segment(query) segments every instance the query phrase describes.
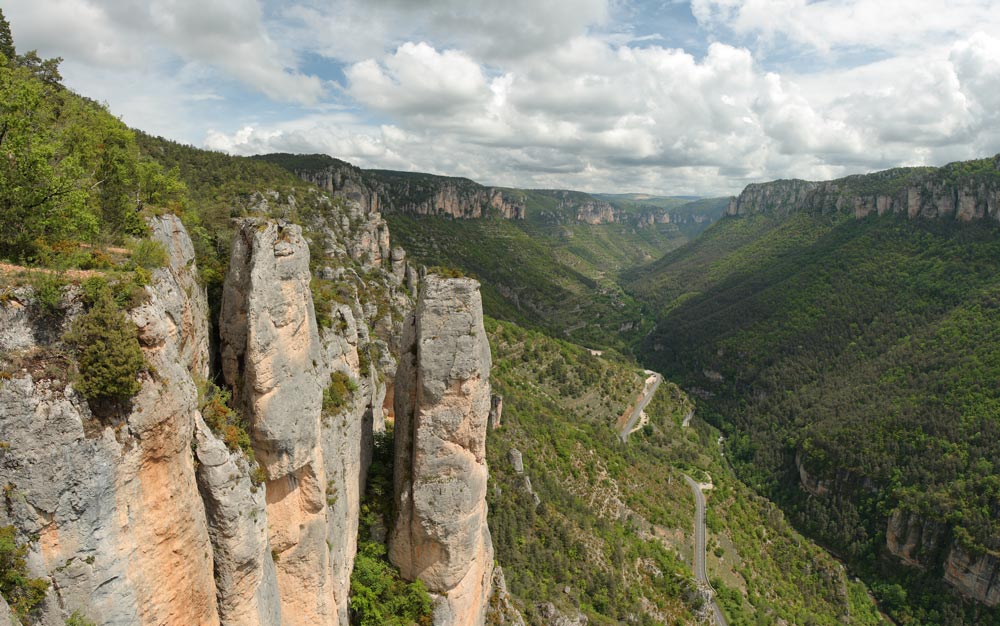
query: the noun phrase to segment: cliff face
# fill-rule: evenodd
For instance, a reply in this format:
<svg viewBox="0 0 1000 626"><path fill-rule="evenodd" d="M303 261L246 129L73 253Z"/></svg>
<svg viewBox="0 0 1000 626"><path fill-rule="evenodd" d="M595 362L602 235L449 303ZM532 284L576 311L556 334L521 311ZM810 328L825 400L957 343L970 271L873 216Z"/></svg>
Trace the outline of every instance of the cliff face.
<svg viewBox="0 0 1000 626"><path fill-rule="evenodd" d="M1000 155L991 159L951 164L942 168L916 168L898 169L824 182L813 182L798 180L781 180L769 183L748 185L738 197L732 199L726 211L727 215L742 215L761 212L784 214L799 210L826 212L848 211L861 218L873 213L879 214L892 213L908 217L951 219L965 222L981 219L1000 219Z"/></svg>
<svg viewBox="0 0 1000 626"><path fill-rule="evenodd" d="M468 179L377 170L362 170L345 162L327 157L325 168L290 166L299 177L318 186L332 194L339 195L356 202L367 212L386 211L426 215L445 215L457 218L480 218L492 210L507 219L524 219L525 207L523 200L500 189L482 186Z"/></svg>
<svg viewBox="0 0 1000 626"><path fill-rule="evenodd" d="M484 623L493 572L493 545L487 525L485 439L491 400L489 380L491 357L483 325L481 300L476 281L469 279L443 279L430 274L422 285L416 309L405 323L402 354L395 385L395 491L397 516L390 541L390 557L407 579L421 579L435 596L435 625L471 625Z"/></svg>
<svg viewBox="0 0 1000 626"><path fill-rule="evenodd" d="M169 252L169 266L153 272L148 301L130 313L138 328L143 352L155 375L145 375L130 412L118 421L95 418L84 399L60 378L58 335L81 309L74 291L64 293L65 318L59 328L32 306L30 289L0 306L0 354L8 364L17 359L24 365L0 383L0 439L10 445L1 453L8 501L0 514L0 525L13 524L24 537L35 536L28 564L33 574L50 580L50 592L37 617L40 624L61 625L70 612L78 609L99 624L219 624L212 551L204 507L197 487L191 442L198 416L198 395L194 378L207 374L207 307L203 291L196 285L191 244L177 218L165 217L152 223L154 235Z"/></svg>
<svg viewBox="0 0 1000 626"><path fill-rule="evenodd" d="M254 451L266 474L265 497L268 539L274 560L283 624L327 623L338 613L326 545L327 517L325 493L326 474L319 442L323 385L320 341L310 289L309 251L299 226L270 221L248 220L240 225L233 245L231 263L224 290L220 324L224 376L250 420Z"/></svg>
<svg viewBox="0 0 1000 626"><path fill-rule="evenodd" d="M573 213L576 221L592 225L609 224L628 224L641 228L651 227L656 224L663 224L670 223L672 218L669 210L651 205L644 205L640 208L628 211L608 201L581 192L564 190L550 190L541 192L556 198L559 202L558 208Z"/></svg>
<svg viewBox="0 0 1000 626"><path fill-rule="evenodd" d="M74 610L101 625L245 625L348 624L349 581L355 555L360 499L371 454L373 431L383 427L384 396L395 369L392 344L398 344L398 310L410 307L407 292L399 289L407 269L401 249L395 253L396 273L383 266L381 252L389 243L366 235L381 220L352 203L342 224L339 213L315 228L328 253L321 271L330 283L352 287L320 308L329 323L319 327L312 298L309 250L300 227L263 218L247 219L237 228L219 323L223 371L234 392L234 404L247 416L255 461L228 446L200 416L200 388L209 377L209 310L204 289L198 286L193 246L178 218L169 216L152 221L153 238L168 251L169 266L153 271L146 303L130 311L149 370L127 416L96 418L65 376L69 358L59 338L83 310L79 287L65 288L59 317L41 310L30 286L17 289L0 303L0 455L7 505L0 508L0 525L15 525L20 540L30 545L29 571L50 581L50 592L31 623L60 626ZM334 410L323 409L323 393L336 371L354 382L356 389Z"/></svg>
<svg viewBox="0 0 1000 626"><path fill-rule="evenodd" d="M965 596L989 606L1000 605L1000 561L990 552L971 552L962 548L953 538L954 534L947 522L933 519L918 512L896 508L886 520L886 550L905 565L925 570L943 569L943 579ZM821 478L809 472L800 454L795 456L802 488L814 497L828 498L837 496L854 501L862 492L869 496L880 488L869 479L856 476L845 470L839 470L833 478Z"/></svg>

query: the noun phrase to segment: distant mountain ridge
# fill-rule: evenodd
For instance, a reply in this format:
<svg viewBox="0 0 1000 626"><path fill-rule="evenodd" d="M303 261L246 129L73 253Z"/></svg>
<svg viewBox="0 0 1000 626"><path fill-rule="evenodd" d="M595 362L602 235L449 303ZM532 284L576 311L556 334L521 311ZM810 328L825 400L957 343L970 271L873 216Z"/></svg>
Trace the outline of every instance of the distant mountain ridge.
<svg viewBox="0 0 1000 626"><path fill-rule="evenodd" d="M523 219L525 215L524 198L496 187L487 187L466 178L386 170L365 170L344 161L325 155L297 155L280 153L254 157L283 166L303 179L331 193L340 193L359 202L368 210L426 215L443 215L458 218L479 218L493 213L507 219Z"/></svg>
<svg viewBox="0 0 1000 626"><path fill-rule="evenodd" d="M539 196L557 200L556 210L575 221L592 225L607 224L626 224L644 228L659 224L707 224L721 216L724 205L723 199L702 199L695 197L671 197L642 194L598 194L562 189L526 189L486 186L464 177L444 176L426 173L376 169L362 169L345 161L321 154L305 155L276 153L252 157L279 165L330 193L339 193L359 202L366 210L421 215L439 215L462 219L479 218L495 215L507 219L524 220L529 206L536 203Z"/></svg>
<svg viewBox="0 0 1000 626"><path fill-rule="evenodd" d="M859 218L875 213L881 215L887 213L903 214L910 218L950 218L965 222L985 218L1000 219L1000 154L991 158L951 163L940 168L922 167L892 169L865 175L856 175L825 182L813 182L795 179L748 185L738 197L733 198L726 210L726 215L742 215L765 212L784 214L799 210L826 212L849 211Z"/></svg>

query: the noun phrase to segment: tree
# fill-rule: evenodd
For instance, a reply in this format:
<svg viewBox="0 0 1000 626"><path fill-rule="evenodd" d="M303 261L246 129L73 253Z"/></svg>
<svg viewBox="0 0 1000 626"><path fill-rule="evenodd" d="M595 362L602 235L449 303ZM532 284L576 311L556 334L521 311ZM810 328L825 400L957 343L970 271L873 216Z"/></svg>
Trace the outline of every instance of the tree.
<svg viewBox="0 0 1000 626"><path fill-rule="evenodd" d="M48 582L42 578L30 578L25 558L28 552L28 545L17 543L15 526L0 527L0 593L18 618L23 618L44 599L48 588Z"/></svg>
<svg viewBox="0 0 1000 626"><path fill-rule="evenodd" d="M95 233L99 224L86 207L88 193L81 182L83 175L83 155L79 144L65 140L66 132L58 132L57 120L66 120L66 106L59 110L57 101L46 86L23 68L0 65L0 152L3 156L0 160L0 253L23 259L32 256L38 241L51 241L72 236L86 236Z"/></svg>
<svg viewBox="0 0 1000 626"><path fill-rule="evenodd" d="M9 24L4 15L2 9L0 9L0 52L6 59L8 63L13 63L16 59L16 52Z"/></svg>
<svg viewBox="0 0 1000 626"><path fill-rule="evenodd" d="M94 304L88 312L80 316L64 339L78 351L79 376L73 387L87 398L93 411L99 415L121 414L141 386L137 376L145 367L145 361L137 337L136 327L116 306L109 288L97 289Z"/></svg>

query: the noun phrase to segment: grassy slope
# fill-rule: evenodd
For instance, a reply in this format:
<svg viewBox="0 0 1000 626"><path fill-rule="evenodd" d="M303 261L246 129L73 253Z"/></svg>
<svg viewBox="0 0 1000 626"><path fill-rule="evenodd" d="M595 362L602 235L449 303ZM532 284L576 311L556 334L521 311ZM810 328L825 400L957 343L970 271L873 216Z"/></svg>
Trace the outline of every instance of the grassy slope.
<svg viewBox="0 0 1000 626"><path fill-rule="evenodd" d="M1000 509L998 420L1000 389L982 383L1000 377L1000 236L994 224L964 225L874 217L865 220L798 213L783 220L765 215L723 219L698 240L628 277L630 290L658 312L658 326L644 347L645 360L688 386L705 388L716 395L703 404L730 437L728 448L742 476L761 491L778 499L803 527L848 556L871 576L880 575L909 588L909 601L896 601L894 616L903 623L1000 623L998 613L960 604L934 581L940 574L891 576L892 564L876 558L884 541L885 515L897 506L918 510L926 516L950 524L952 536L968 547L995 550ZM793 456L800 451L812 472L829 478L846 469L848 488L843 498L807 499L797 485ZM882 488L873 496L849 488L867 479ZM722 382L712 382L705 372L722 374ZM884 598L896 591L881 583Z"/></svg>
<svg viewBox="0 0 1000 626"><path fill-rule="evenodd" d="M502 428L489 434L488 455L491 469L490 522L496 548L512 591L529 605L529 618L537 622L530 603L551 600L565 610L582 609L595 624L618 623L631 613L659 613L658 624L691 619L691 610L699 604L692 591L690 564L694 506L680 471L714 478L716 489L709 494L710 571L732 624L776 623L777 618L800 624L880 624L863 586L847 580L840 565L792 531L775 506L754 495L725 469L716 444L717 431L696 419L692 428L683 429L680 422L693 405L675 385L665 381L647 409L651 428L633 434L627 446L618 442L613 425L641 388L644 376L633 362L614 355L595 356L578 347L511 324L488 320L487 327L494 355L493 385L506 402ZM522 451L526 472L543 502L537 509L506 457L510 447Z"/></svg>

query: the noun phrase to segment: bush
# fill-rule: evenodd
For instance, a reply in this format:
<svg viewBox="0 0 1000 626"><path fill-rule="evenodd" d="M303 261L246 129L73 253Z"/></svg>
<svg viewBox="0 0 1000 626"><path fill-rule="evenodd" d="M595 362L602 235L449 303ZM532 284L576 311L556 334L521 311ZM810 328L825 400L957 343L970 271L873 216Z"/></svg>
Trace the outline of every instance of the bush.
<svg viewBox="0 0 1000 626"><path fill-rule="evenodd" d="M96 626L96 623L86 617L78 611L74 611L66 621L66 626Z"/></svg>
<svg viewBox="0 0 1000 626"><path fill-rule="evenodd" d="M398 572L385 560L385 546L371 541L360 544L352 574L350 603L351 609L359 618L360 626L429 626L432 622L432 607L430 598L423 583L419 581L408 583L399 577Z"/></svg>
<svg viewBox="0 0 1000 626"><path fill-rule="evenodd" d="M330 378L330 383L324 391L323 398L323 413L333 415L338 413L346 407L348 399L357 389L357 385L353 379L343 372L339 371L335 371Z"/></svg>
<svg viewBox="0 0 1000 626"><path fill-rule="evenodd" d="M144 239L137 242L131 254L131 264L135 267L140 267L148 269L153 269L166 266L168 262L168 256L164 247L160 242L148 239Z"/></svg>
<svg viewBox="0 0 1000 626"><path fill-rule="evenodd" d="M251 462L255 461L255 455L250 437L247 431L246 419L230 406L231 395L229 391L218 387L209 381L206 386L200 408L204 420L211 430L226 443L227 447L232 451L241 450Z"/></svg>
<svg viewBox="0 0 1000 626"><path fill-rule="evenodd" d="M31 272L30 281L34 290L36 302L42 315L51 318L61 316L62 312L62 291L67 283L63 278L56 274L48 272Z"/></svg>
<svg viewBox="0 0 1000 626"><path fill-rule="evenodd" d="M45 598L49 582L42 578L32 578L28 575L25 557L28 551L28 545L18 545L15 536L15 528L11 526L0 527L0 593L18 618L23 619Z"/></svg>
<svg viewBox="0 0 1000 626"><path fill-rule="evenodd" d="M116 305L109 290L102 289L95 282L90 285L96 300L88 312L82 315L75 321L71 330L63 339L76 349L78 354L79 377L73 386L90 402L93 412L106 415L109 411L120 412L142 386L137 375L147 367L137 337L136 327Z"/></svg>

